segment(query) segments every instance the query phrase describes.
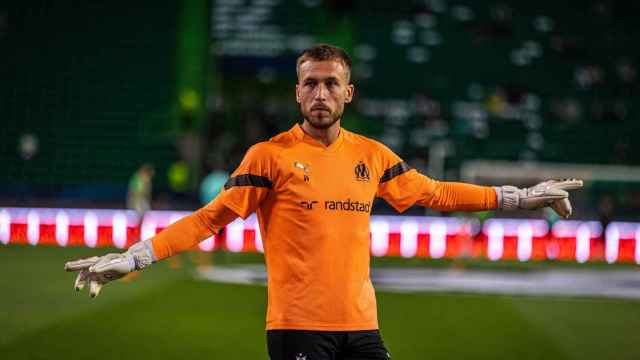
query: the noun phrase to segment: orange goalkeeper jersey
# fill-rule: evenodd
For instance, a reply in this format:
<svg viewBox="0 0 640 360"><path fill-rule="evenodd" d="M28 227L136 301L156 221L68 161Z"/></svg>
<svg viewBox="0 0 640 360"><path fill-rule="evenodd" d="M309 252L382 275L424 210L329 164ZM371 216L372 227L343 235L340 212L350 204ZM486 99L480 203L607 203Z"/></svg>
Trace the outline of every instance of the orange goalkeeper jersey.
<svg viewBox="0 0 640 360"><path fill-rule="evenodd" d="M441 210L480 210L496 208L496 194L492 188L465 184L437 182L418 173L382 144L342 129L336 141L327 147L306 134L298 124L293 128L251 148L236 171L231 176L217 199L244 219L256 210L263 242L268 276L268 296L267 329L334 330L365 330L378 328L375 294L369 275L369 221L373 199L377 196L383 198L401 212L416 203Z"/></svg>
<svg viewBox="0 0 640 360"><path fill-rule="evenodd" d="M496 194L492 188L460 183L435 181L418 173L382 144L342 129L337 140L327 147L305 134L298 124L290 130L252 147L226 184L223 192L211 203L170 226L152 239L154 254L158 261L190 248L219 230L238 216L245 218L253 212L257 212L264 247L268 276L267 329L332 330L372 330L378 328L375 295L369 276L369 219L373 198L382 197L401 213L415 203L434 209L472 211L496 208Z"/></svg>

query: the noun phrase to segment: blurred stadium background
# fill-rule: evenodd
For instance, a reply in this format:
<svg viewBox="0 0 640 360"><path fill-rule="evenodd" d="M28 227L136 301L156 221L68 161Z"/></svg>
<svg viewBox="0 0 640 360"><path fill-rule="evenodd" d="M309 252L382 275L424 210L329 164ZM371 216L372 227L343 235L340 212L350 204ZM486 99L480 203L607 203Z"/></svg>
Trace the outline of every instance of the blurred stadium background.
<svg viewBox="0 0 640 360"><path fill-rule="evenodd" d="M300 118L294 98L295 60L301 50L318 41L343 46L353 56L356 99L343 118L343 127L379 139L424 173L437 179L492 184L527 185L546 178L578 177L585 180L585 189L573 193L574 218L560 221L552 212L444 214L416 207L399 217L382 201L373 205L372 250L382 332L394 359L639 359L640 318L640 174L638 46L640 4L617 0L555 2L415 0L411 1L227 0L57 2L37 0L27 2L7 1L0 4L0 42L4 51L0 71L0 272L0 356L13 359L148 357L249 359L266 358L264 327L265 298L260 237L253 218L232 223L221 237L208 239L196 249L112 285L96 300L72 293L72 276L61 271L65 260L122 248L152 235L213 197L249 146L288 128Z"/></svg>

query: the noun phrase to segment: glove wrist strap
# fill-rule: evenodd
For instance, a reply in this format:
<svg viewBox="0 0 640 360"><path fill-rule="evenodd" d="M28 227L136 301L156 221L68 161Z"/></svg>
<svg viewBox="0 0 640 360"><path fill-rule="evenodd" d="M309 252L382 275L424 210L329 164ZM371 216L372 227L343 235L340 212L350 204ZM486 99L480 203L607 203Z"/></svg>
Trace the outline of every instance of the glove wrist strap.
<svg viewBox="0 0 640 360"><path fill-rule="evenodd" d="M129 248L125 254L130 264L131 271L136 270L141 270L152 264L153 262L158 261L154 255L151 240L145 240L136 243Z"/></svg>
<svg viewBox="0 0 640 360"><path fill-rule="evenodd" d="M514 210L519 209L520 199L520 194L521 190L518 188L513 186L505 185L506 186L494 187L496 192L499 208L503 210Z"/></svg>

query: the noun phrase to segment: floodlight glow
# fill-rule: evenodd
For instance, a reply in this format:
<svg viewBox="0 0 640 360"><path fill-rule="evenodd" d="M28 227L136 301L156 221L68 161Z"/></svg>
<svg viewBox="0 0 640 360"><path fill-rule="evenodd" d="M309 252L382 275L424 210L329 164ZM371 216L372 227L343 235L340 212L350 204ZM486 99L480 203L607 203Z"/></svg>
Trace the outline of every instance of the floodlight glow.
<svg viewBox="0 0 640 360"><path fill-rule="evenodd" d="M89 210L84 217L84 239L87 246L91 248L95 247L97 245L98 235L98 219L95 213Z"/></svg>
<svg viewBox="0 0 640 360"><path fill-rule="evenodd" d="M40 218L38 212L35 210L30 210L27 215L27 239L29 244L33 246L37 245L39 240L40 234Z"/></svg>
<svg viewBox="0 0 640 360"><path fill-rule="evenodd" d="M263 253L264 252L264 248L261 233L260 228L258 223L256 221L255 223L255 235L254 239L256 248L260 253Z"/></svg>
<svg viewBox="0 0 640 360"><path fill-rule="evenodd" d="M558 243L554 241L555 242L551 242L547 243L546 250L546 255L548 259L553 260L554 260L559 256L560 252L560 247Z"/></svg>
<svg viewBox="0 0 640 360"><path fill-rule="evenodd" d="M127 220L126 216L123 212L119 211L113 215L112 220L112 240L114 244L117 248L123 248L126 246L127 238Z"/></svg>
<svg viewBox="0 0 640 360"><path fill-rule="evenodd" d="M385 221L372 221L370 226L371 236L371 251L372 255L377 256L383 256L387 254L388 248L389 224Z"/></svg>
<svg viewBox="0 0 640 360"><path fill-rule="evenodd" d="M214 250L215 244L215 240L216 236L212 236L202 241L198 244L198 246L200 250L209 252Z"/></svg>
<svg viewBox="0 0 640 360"><path fill-rule="evenodd" d="M575 254L577 262L582 263L586 262L590 256L590 251L591 233L589 225L586 223L582 223L578 228L576 234L576 254Z"/></svg>
<svg viewBox="0 0 640 360"><path fill-rule="evenodd" d="M635 235L635 260L637 264L640 264L640 225L637 225Z"/></svg>
<svg viewBox="0 0 640 360"><path fill-rule="evenodd" d="M172 213L169 218L169 224L167 225L170 225L176 222L184 217L185 215L181 213Z"/></svg>
<svg viewBox="0 0 640 360"><path fill-rule="evenodd" d="M619 243L620 233L617 226L615 224L611 224L607 228L605 232L605 258L608 263L613 263L617 261L619 248Z"/></svg>
<svg viewBox="0 0 640 360"><path fill-rule="evenodd" d="M226 232L226 242L228 250L232 252L239 252L243 250L244 240L244 222L238 219L227 225Z"/></svg>
<svg viewBox="0 0 640 360"><path fill-rule="evenodd" d="M404 221L401 225L400 233L401 237L400 242L400 253L402 257L408 258L416 256L417 249L418 225L415 221Z"/></svg>
<svg viewBox="0 0 640 360"><path fill-rule="evenodd" d="M145 216L141 226L140 233L141 240L146 240L151 238L155 235L157 230L157 226L156 222Z"/></svg>
<svg viewBox="0 0 640 360"><path fill-rule="evenodd" d="M55 222L55 234L57 243L64 248L68 243L69 231L69 217L66 211L62 210L59 210L56 215Z"/></svg>
<svg viewBox="0 0 640 360"><path fill-rule="evenodd" d="M447 226L445 222L441 221L435 221L430 225L429 232L430 237L429 244L429 253L431 258L438 259L444 257L446 250L446 246Z"/></svg>
<svg viewBox="0 0 640 360"><path fill-rule="evenodd" d="M517 231L518 235L517 248L517 255L518 259L522 262L530 260L532 252L532 244L533 230L529 222L524 222L519 225Z"/></svg>
<svg viewBox="0 0 640 360"><path fill-rule="evenodd" d="M0 211L0 242L5 245L7 245L11 238L11 215L5 208Z"/></svg>
<svg viewBox="0 0 640 360"><path fill-rule="evenodd" d="M504 233L504 229L502 224L498 222L493 222L489 225L488 234L488 239L487 250L488 258L493 261L499 260L503 255L503 247Z"/></svg>

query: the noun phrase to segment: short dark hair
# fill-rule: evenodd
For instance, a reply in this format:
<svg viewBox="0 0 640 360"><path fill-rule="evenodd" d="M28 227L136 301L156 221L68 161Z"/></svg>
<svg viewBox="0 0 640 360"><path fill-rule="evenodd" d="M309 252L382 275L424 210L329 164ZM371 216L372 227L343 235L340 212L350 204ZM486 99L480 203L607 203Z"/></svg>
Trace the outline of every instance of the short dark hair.
<svg viewBox="0 0 640 360"><path fill-rule="evenodd" d="M298 58L296 66L296 71L299 77L299 71L301 64L307 61L325 61L332 60L341 62L345 67L347 71L347 77L348 81L350 78L352 63L351 59L347 53L341 48L327 44L317 44L304 50Z"/></svg>

